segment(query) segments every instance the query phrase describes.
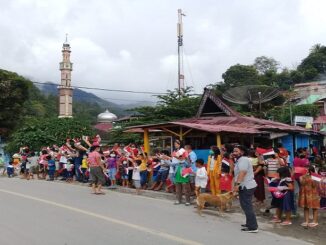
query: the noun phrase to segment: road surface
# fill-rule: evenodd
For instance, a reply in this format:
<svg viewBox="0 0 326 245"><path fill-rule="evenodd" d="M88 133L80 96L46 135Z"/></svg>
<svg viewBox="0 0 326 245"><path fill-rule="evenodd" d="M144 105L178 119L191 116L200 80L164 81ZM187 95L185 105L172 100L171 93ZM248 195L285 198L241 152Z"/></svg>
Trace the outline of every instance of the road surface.
<svg viewBox="0 0 326 245"><path fill-rule="evenodd" d="M174 206L171 201L151 198L111 191L106 191L106 195L98 195L90 194L90 189L84 186L55 182L50 182L38 180L22 180L18 178L0 178L0 245L10 244L35 245L78 245L89 244L93 245L110 244L140 244L145 245L162 244L166 245L179 244L197 245L202 244L238 244L243 245L247 244L254 245L262 244L266 245L287 244L308 244L302 241L261 230L256 234L241 233L239 225L243 222L242 215L228 214L224 217L207 214L203 217L198 216L193 206L187 207L183 205Z"/></svg>

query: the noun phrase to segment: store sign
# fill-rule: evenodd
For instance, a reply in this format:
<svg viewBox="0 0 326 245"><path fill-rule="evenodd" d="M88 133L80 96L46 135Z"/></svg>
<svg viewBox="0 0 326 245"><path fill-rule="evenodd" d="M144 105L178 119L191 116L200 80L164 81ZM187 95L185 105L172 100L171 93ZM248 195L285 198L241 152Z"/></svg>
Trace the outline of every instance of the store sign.
<svg viewBox="0 0 326 245"><path fill-rule="evenodd" d="M305 124L309 123L312 124L313 122L313 117L303 116L295 116L294 121L296 126L296 124Z"/></svg>

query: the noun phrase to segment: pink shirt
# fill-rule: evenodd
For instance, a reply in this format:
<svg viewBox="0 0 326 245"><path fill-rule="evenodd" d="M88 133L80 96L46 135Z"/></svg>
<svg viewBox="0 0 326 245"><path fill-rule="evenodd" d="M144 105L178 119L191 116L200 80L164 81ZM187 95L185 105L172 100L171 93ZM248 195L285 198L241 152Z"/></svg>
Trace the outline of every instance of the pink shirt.
<svg viewBox="0 0 326 245"><path fill-rule="evenodd" d="M94 151L90 153L89 152L88 158L88 162L90 167L96 167L100 166L101 158L101 156L99 152L95 151Z"/></svg>

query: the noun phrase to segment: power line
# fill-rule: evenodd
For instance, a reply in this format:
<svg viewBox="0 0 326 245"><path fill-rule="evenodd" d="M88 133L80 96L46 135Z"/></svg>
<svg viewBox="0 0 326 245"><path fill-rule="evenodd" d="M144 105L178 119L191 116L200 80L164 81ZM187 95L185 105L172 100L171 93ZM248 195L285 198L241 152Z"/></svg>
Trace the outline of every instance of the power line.
<svg viewBox="0 0 326 245"><path fill-rule="evenodd" d="M123 90L119 89L115 89L97 88L92 87L76 86L70 86L73 88L85 89L94 90L108 91L113 92L129 93L142 94L159 95L164 95L168 93L157 92L145 91ZM60 86L60 84L49 83L41 82L32 82L32 83L45 85L52 86Z"/></svg>

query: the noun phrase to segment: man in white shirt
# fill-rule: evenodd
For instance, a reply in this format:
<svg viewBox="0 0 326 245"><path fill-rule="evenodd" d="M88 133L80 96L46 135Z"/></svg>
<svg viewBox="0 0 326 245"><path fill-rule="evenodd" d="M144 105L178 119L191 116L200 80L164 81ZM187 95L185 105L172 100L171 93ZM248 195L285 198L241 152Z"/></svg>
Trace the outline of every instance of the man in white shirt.
<svg viewBox="0 0 326 245"><path fill-rule="evenodd" d="M254 178L253 168L249 159L245 154L247 150L244 146L236 146L234 149L233 154L236 159L234 172L235 176L235 182L234 191L239 193L239 197L240 205L244 212L246 217L246 224L242 225L242 231L250 233L258 233L258 226L255 213L252 204L252 200L257 184Z"/></svg>

